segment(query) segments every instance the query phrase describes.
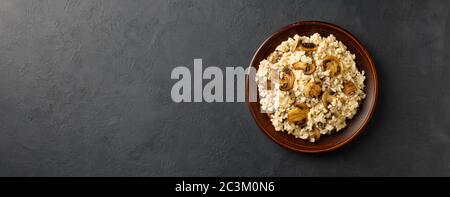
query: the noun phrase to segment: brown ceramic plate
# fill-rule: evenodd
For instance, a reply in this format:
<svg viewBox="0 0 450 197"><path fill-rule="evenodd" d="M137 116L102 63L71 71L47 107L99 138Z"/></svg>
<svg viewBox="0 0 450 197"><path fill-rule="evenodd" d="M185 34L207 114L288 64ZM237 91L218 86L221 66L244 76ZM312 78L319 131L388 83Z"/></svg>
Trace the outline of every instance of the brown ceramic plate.
<svg viewBox="0 0 450 197"><path fill-rule="evenodd" d="M350 52L356 55L356 64L359 70L364 70L366 78L365 83L365 89L366 97L359 106L357 114L351 120L347 120L347 126L342 130L331 135L322 136L316 143L312 143L305 140L295 138L293 135L289 135L285 133L276 131L268 118L267 114L260 112L259 97L257 102L249 102L249 80L255 80L247 77L246 82L246 95L248 106L253 117L260 129L270 138L277 143L289 149L300 152L309 153L315 153L331 151L343 146L355 138L360 133L361 133L371 117L374 111L378 93L377 80L377 76L375 66L368 52L358 40L349 32L335 25L329 23L316 21L302 21L287 26L274 33L262 43L253 57L250 66L258 69L259 63L270 55L281 42L286 40L296 34L309 36L317 32L322 36L327 36L332 33L337 39L345 44Z"/></svg>

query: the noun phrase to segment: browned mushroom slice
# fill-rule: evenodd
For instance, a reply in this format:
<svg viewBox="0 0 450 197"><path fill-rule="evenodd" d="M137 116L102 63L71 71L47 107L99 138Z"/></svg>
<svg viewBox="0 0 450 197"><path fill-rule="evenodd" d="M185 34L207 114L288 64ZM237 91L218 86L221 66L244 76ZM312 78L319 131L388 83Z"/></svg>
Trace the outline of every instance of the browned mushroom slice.
<svg viewBox="0 0 450 197"><path fill-rule="evenodd" d="M302 110L308 110L309 109L307 105L304 103L303 103L298 102L294 103L294 106Z"/></svg>
<svg viewBox="0 0 450 197"><path fill-rule="evenodd" d="M342 71L343 70L342 65L339 60L339 59L333 56L326 56L324 60L323 61L322 65L324 69L329 71L329 76L332 77L336 75L339 75Z"/></svg>
<svg viewBox="0 0 450 197"><path fill-rule="evenodd" d="M271 53L268 58L267 58L270 63L275 64L280 58L281 60L281 55L276 51L275 51Z"/></svg>
<svg viewBox="0 0 450 197"><path fill-rule="evenodd" d="M307 66L307 63L300 61L298 62L297 62L292 65L293 69L298 70L305 70Z"/></svg>
<svg viewBox="0 0 450 197"><path fill-rule="evenodd" d="M315 81L313 82L308 82L305 87L305 92L304 92L306 97L310 98L319 97L322 92L321 87L321 83L319 82L315 82Z"/></svg>
<svg viewBox="0 0 450 197"><path fill-rule="evenodd" d="M309 75L315 72L316 68L316 65L314 61L312 64L307 64L307 66L304 71L304 74Z"/></svg>
<svg viewBox="0 0 450 197"><path fill-rule="evenodd" d="M329 104L330 103L336 98L335 93L330 90L325 91L322 95L322 100L323 104L325 107L326 108Z"/></svg>
<svg viewBox="0 0 450 197"><path fill-rule="evenodd" d="M315 51L317 49L317 45L316 45L313 43L306 43L300 42L300 49L306 52L309 51Z"/></svg>
<svg viewBox="0 0 450 197"><path fill-rule="evenodd" d="M280 90L283 91L288 91L292 89L294 84L294 75L291 69L284 67L280 73L279 76Z"/></svg>
<svg viewBox="0 0 450 197"><path fill-rule="evenodd" d="M313 127L313 128L310 132L310 134L308 138L311 142L314 142L320 139L321 135L319 130L317 128Z"/></svg>
<svg viewBox="0 0 450 197"><path fill-rule="evenodd" d="M303 73L307 75L309 75L315 72L316 68L316 65L314 61L312 64L305 63L300 61L298 62L294 64L293 63L293 68L296 70L303 70Z"/></svg>
<svg viewBox="0 0 450 197"><path fill-rule="evenodd" d="M303 126L306 124L309 111L309 108L305 105L301 107L296 107L288 111L288 117L287 119L289 123L291 123Z"/></svg>
<svg viewBox="0 0 450 197"><path fill-rule="evenodd" d="M304 111L298 108L295 108L288 111L288 115L287 119L289 123L295 124L299 123L302 124L302 123L307 121L305 121L307 118L307 113Z"/></svg>
<svg viewBox="0 0 450 197"><path fill-rule="evenodd" d="M346 95L352 96L353 95L357 92L357 88L356 88L355 84L349 81L344 81L343 86L344 86L343 91Z"/></svg>

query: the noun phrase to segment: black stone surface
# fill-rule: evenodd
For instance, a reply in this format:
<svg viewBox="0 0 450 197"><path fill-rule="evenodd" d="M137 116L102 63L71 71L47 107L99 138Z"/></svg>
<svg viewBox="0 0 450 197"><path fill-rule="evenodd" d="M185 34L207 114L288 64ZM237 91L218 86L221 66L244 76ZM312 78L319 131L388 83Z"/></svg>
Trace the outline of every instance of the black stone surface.
<svg viewBox="0 0 450 197"><path fill-rule="evenodd" d="M0 5L0 175L5 176L363 176L367 175L382 176L450 176L450 171L450 45L450 1L327 1L157 0L153 1L89 0L1 0ZM258 45L269 35L281 27L300 20L321 20L339 25L356 35L370 52L376 62L380 85L379 101L375 115L362 135L349 145L332 153L317 155L298 154L280 147L261 133L252 119L245 103L173 103L170 96L171 87L177 81L169 79L172 69L177 66L193 66L193 58L203 58L203 66L247 66Z"/></svg>

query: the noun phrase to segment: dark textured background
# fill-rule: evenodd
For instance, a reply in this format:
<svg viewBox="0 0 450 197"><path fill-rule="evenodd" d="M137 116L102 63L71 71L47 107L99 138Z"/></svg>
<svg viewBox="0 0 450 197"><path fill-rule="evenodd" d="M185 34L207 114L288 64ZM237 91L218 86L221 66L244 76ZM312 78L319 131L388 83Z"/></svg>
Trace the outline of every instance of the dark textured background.
<svg viewBox="0 0 450 197"><path fill-rule="evenodd" d="M181 0L134 1L112 0L0 0L0 175L9 176L278 176L373 176L450 175L450 84L448 80L450 72L450 21L448 1L236 1ZM371 53L377 65L380 89L378 106L375 114L365 131L357 140L337 151L322 155L305 155L289 151L274 143L261 133L252 119L245 103L173 103L170 97L171 86L177 81L169 79L173 67L193 64L193 58L203 58L203 66L247 66L258 45L272 32L281 27L300 20L323 20L343 27L357 36Z"/></svg>

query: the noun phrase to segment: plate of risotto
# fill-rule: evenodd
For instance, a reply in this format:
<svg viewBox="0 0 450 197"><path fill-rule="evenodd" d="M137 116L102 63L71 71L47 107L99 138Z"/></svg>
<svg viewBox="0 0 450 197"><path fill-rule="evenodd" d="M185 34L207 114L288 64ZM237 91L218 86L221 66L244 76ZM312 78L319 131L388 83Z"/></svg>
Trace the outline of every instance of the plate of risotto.
<svg viewBox="0 0 450 197"><path fill-rule="evenodd" d="M317 21L305 21L295 23L283 28L272 35L263 42L255 54L250 65L255 72L247 75L247 100L251 113L257 124L266 135L277 143L289 149L301 152L310 153L324 152L334 150L353 140L365 127L374 112L378 91L375 65L367 51L355 37L347 31L335 25ZM250 99L251 95L256 95L256 99Z"/></svg>

